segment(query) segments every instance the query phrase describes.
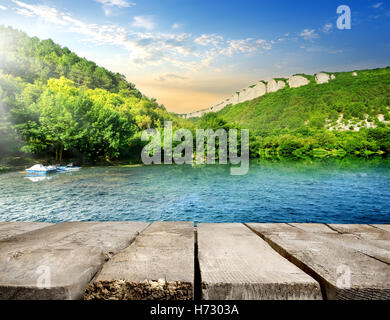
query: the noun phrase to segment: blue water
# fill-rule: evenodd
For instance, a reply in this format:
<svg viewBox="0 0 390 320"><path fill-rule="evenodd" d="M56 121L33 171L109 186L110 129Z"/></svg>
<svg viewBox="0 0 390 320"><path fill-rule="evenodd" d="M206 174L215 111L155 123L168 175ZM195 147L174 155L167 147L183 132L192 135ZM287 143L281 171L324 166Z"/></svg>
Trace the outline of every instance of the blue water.
<svg viewBox="0 0 390 320"><path fill-rule="evenodd" d="M83 168L80 172L57 174L41 181L32 181L23 173L10 173L0 175L0 221L34 221L49 222L82 221L132 220L145 221L168 220L189 220L197 222L311 222L334 223L390 223L390 163L381 161L329 161L327 162L252 162L249 173L244 176L230 176L229 166L208 166L198 167L170 165L120 168L112 167Z"/></svg>

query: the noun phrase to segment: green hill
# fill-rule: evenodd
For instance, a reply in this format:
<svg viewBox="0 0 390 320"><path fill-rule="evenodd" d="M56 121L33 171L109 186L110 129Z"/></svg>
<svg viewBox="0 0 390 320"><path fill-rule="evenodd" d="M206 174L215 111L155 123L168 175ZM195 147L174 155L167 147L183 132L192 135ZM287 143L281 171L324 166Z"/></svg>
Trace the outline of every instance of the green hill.
<svg viewBox="0 0 390 320"><path fill-rule="evenodd" d="M62 156L90 161L98 159L108 160L124 158L139 158L142 145L140 138L141 130L148 128L160 128L165 120L171 120L177 128L188 125L187 121L167 112L163 105L159 105L156 101L145 96L121 74L111 72L95 64L56 44L51 39L42 41L35 37L31 38L24 33L11 28L0 26L0 40L1 44L0 57L0 159L10 156L23 156L31 154L47 158L55 158L60 161Z"/></svg>
<svg viewBox="0 0 390 320"><path fill-rule="evenodd" d="M225 108L217 113L227 120L245 126L259 134L270 133L283 129L291 130L308 127L319 128L334 126L342 113L345 125L348 121L356 123L369 117L369 121L377 124L376 117L380 114L384 115L385 120L390 121L390 68L367 70L358 71L358 77L353 77L351 72L335 73L336 79L324 84L316 84L314 80L308 85L297 88L285 88L276 92L267 94L256 99Z"/></svg>
<svg viewBox="0 0 390 320"><path fill-rule="evenodd" d="M265 153L300 156L317 154L318 156L331 154L340 155L348 153L356 155L369 155L375 153L390 155L390 68L358 71L358 76L354 77L351 72L333 73L337 78L325 84L316 84L312 75L310 85L294 88L286 88L240 104L229 105L216 114L229 123L250 129L255 141L251 143L253 152L259 155Z"/></svg>
<svg viewBox="0 0 390 320"><path fill-rule="evenodd" d="M0 68L4 74L11 75L15 77L19 77L28 83L33 83L38 80L44 82L51 78L57 78L64 77L71 80L77 84L91 89L100 88L112 92L126 91L141 99L142 95L135 87L135 85L126 81L124 76L118 73L111 72L104 68L98 66L93 62L78 56L67 48L54 43L51 39L45 40L41 40L36 37L31 38L24 33L9 27L0 26L0 31L2 46L0 53Z"/></svg>

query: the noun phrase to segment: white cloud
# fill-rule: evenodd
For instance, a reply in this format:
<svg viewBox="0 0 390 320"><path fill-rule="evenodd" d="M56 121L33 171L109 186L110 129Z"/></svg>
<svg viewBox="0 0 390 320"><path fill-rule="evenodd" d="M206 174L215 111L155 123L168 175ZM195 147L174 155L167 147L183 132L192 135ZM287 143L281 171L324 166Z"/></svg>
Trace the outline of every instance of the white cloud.
<svg viewBox="0 0 390 320"><path fill-rule="evenodd" d="M97 24L84 22L74 17L69 13L61 12L49 6L28 4L18 0L12 0L19 7L15 9L17 13L24 16L35 17L45 22L54 24L66 32L71 32L85 36L84 40L99 45L114 45L122 47L127 51L129 61L140 66L155 66L167 64L183 70L198 71L203 68L211 67L216 68L213 63L220 55L230 56L234 54L253 53L271 49L275 41L248 38L235 40L225 40L222 36L215 34L196 36L186 33L171 32L163 33L154 30L155 24L152 18L143 16L134 17L133 26L146 30L129 29L115 24ZM172 75L166 75L163 79L173 79Z"/></svg>
<svg viewBox="0 0 390 320"><path fill-rule="evenodd" d="M272 40L270 41L262 40L262 39L260 40L256 40L256 44L262 49L266 50L270 50L272 49L272 45L276 43L276 42Z"/></svg>
<svg viewBox="0 0 390 320"><path fill-rule="evenodd" d="M181 28L181 24L177 23L176 23L172 25L172 29L177 29Z"/></svg>
<svg viewBox="0 0 390 320"><path fill-rule="evenodd" d="M319 37L317 33L316 33L314 29L310 30L309 29L305 29L298 35L304 38L306 40L312 40Z"/></svg>
<svg viewBox="0 0 390 320"><path fill-rule="evenodd" d="M37 16L49 22L51 22L58 25L67 25L67 23L62 19L65 14L63 13L58 12L55 8L49 7L45 5L32 5L24 3L20 1L15 0L11 0L21 8L17 8L17 13L27 16Z"/></svg>
<svg viewBox="0 0 390 320"><path fill-rule="evenodd" d="M380 2L375 4L371 7L375 9L376 9L380 8L383 4L384 3Z"/></svg>
<svg viewBox="0 0 390 320"><path fill-rule="evenodd" d="M124 0L94 0L104 5L102 6L104 13L106 16L110 16L114 14L119 12L118 9L122 8L126 8L137 5L136 4L136 3Z"/></svg>
<svg viewBox="0 0 390 320"><path fill-rule="evenodd" d="M136 5L136 3L134 3L124 0L95 0L98 2L104 5L104 6L111 7L122 7L122 8L126 7L130 7Z"/></svg>
<svg viewBox="0 0 390 320"><path fill-rule="evenodd" d="M274 42L261 39L256 40L251 38L246 38L248 39L234 40L228 41L229 45L225 48L221 50L221 53L227 56L231 56L235 53L251 53L255 52L260 49L267 50L273 49L272 48L272 46Z"/></svg>
<svg viewBox="0 0 390 320"><path fill-rule="evenodd" d="M6 7L2 5L0 5L0 10L4 11L7 10L7 7Z"/></svg>
<svg viewBox="0 0 390 320"><path fill-rule="evenodd" d="M208 45L218 46L223 39L223 37L215 34L210 34L208 35L204 34L194 40L194 42L202 46L210 46Z"/></svg>
<svg viewBox="0 0 390 320"><path fill-rule="evenodd" d="M322 32L327 34L331 33L333 28L333 24L329 23L328 23L324 25L321 29Z"/></svg>
<svg viewBox="0 0 390 320"><path fill-rule="evenodd" d="M152 18L147 16L135 16L133 21L132 26L139 28L143 28L147 30L152 30L155 26L155 24Z"/></svg>

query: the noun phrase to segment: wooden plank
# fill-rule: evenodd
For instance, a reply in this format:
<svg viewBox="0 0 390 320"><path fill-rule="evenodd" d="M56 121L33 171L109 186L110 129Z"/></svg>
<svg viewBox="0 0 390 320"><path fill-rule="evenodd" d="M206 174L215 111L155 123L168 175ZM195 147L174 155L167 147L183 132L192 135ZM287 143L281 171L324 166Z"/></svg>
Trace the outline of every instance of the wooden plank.
<svg viewBox="0 0 390 320"><path fill-rule="evenodd" d="M346 224L330 224L329 227L342 234L338 237L346 240L341 243L346 247L352 248L386 263L390 264L390 233L379 228L368 225Z"/></svg>
<svg viewBox="0 0 390 320"><path fill-rule="evenodd" d="M290 225L286 223L260 223L262 224L257 224L257 227L259 231L261 231L262 234L266 234L291 233L295 234L297 230Z"/></svg>
<svg viewBox="0 0 390 320"><path fill-rule="evenodd" d="M363 239L372 240L390 240L390 233L379 228L373 227L375 226L356 224L329 224L329 227L338 232L344 234L353 234Z"/></svg>
<svg viewBox="0 0 390 320"><path fill-rule="evenodd" d="M243 300L274 299L322 299L319 284L313 279L273 250L268 244L242 224L199 224L197 228L198 240L198 254L202 286L202 295L205 300L230 300L234 299Z"/></svg>
<svg viewBox="0 0 390 320"><path fill-rule="evenodd" d="M326 225L325 224L313 223L290 223L288 224L299 229L307 232L318 233L326 233L337 234L337 231L333 230Z"/></svg>
<svg viewBox="0 0 390 320"><path fill-rule="evenodd" d="M125 248L133 241L137 234L149 224L141 222L84 222L78 223L74 222L54 225L22 234L0 241L0 299L78 299L82 297L85 288L104 262L121 249Z"/></svg>
<svg viewBox="0 0 390 320"><path fill-rule="evenodd" d="M85 299L106 299L149 300L153 299L164 300L186 300L193 299L194 277L194 228L192 222L154 222L138 237L132 245L118 254L105 264L100 272L86 290Z"/></svg>
<svg viewBox="0 0 390 320"><path fill-rule="evenodd" d="M291 223L290 225L298 228L304 231L315 234L319 236L325 237L325 241L330 241L337 245L342 245L347 248L352 248L386 263L390 263L390 233L367 225L335 225L313 224L307 224Z"/></svg>
<svg viewBox="0 0 390 320"><path fill-rule="evenodd" d="M51 225L50 223L32 222L0 222L0 240L2 240L19 234L24 233L38 229L46 227Z"/></svg>
<svg viewBox="0 0 390 320"><path fill-rule="evenodd" d="M373 224L372 226L379 229L389 232L390 232L390 224Z"/></svg>
<svg viewBox="0 0 390 320"><path fill-rule="evenodd" d="M292 226L289 232L285 231L285 225L281 228L279 224L275 224L273 232L269 226L266 234L263 233L261 224L248 224L249 227L269 242L274 249L319 281L327 299L390 299L390 266L385 262L372 257L367 254L368 250L379 252L378 256L382 254L379 249L369 244L363 246L363 240L354 235L348 234L312 233L298 230Z"/></svg>

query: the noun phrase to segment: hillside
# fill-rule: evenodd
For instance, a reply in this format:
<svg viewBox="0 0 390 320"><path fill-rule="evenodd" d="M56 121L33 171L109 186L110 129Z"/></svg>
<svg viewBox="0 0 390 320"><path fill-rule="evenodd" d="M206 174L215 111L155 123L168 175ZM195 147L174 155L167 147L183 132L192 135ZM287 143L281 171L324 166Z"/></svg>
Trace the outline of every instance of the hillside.
<svg viewBox="0 0 390 320"><path fill-rule="evenodd" d="M249 129L252 137L251 148L252 156L276 157L275 156L304 158L309 157L343 156L347 155L362 156L379 155L390 156L390 68L370 70L362 70L354 72L331 73L335 76L327 83L317 84L314 76L306 75L299 75L310 81L308 84L293 88L287 85L275 92L265 93L260 97L241 103L228 105L216 113L208 113L197 119L193 119L194 123L216 122L215 118L226 123L243 128Z"/></svg>
<svg viewBox="0 0 390 320"><path fill-rule="evenodd" d="M79 85L92 89L98 88L117 93L120 91L125 91L141 99L142 95L135 87L135 85L126 81L124 76L120 74L111 72L104 68L100 67L94 63L78 56L67 48L54 43L51 39L45 40L41 40L36 37L31 38L22 32L9 27L0 26L0 42L2 50L0 52L0 68L4 74L11 75L15 77L19 77L29 84L39 80L44 82L51 78L57 78L64 77L74 82Z"/></svg>
<svg viewBox="0 0 390 320"><path fill-rule="evenodd" d="M120 74L111 72L95 64L56 44L51 40L41 40L29 37L24 33L8 27L0 27L0 40L1 44L0 57L0 157L31 155L54 159L61 162L61 157L76 158L87 161L135 158L139 158L142 145L140 138L141 130L148 128L160 128L165 120L172 120L177 127L188 125L187 121L169 113L153 99L147 98Z"/></svg>
<svg viewBox="0 0 390 320"><path fill-rule="evenodd" d="M376 127L381 120L390 121L390 67L385 69L363 70L357 72L357 76L352 76L352 72L334 73L335 79L323 84L317 84L313 80L307 85L296 88L286 87L280 90L246 102L227 106L218 113L226 120L245 126L259 134L272 132L283 129L288 129L292 130L305 127L337 129L342 129L338 124L344 124L343 129L348 130L353 126L353 129L365 126L365 120L371 123L371 127Z"/></svg>

